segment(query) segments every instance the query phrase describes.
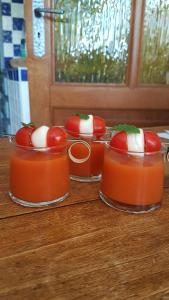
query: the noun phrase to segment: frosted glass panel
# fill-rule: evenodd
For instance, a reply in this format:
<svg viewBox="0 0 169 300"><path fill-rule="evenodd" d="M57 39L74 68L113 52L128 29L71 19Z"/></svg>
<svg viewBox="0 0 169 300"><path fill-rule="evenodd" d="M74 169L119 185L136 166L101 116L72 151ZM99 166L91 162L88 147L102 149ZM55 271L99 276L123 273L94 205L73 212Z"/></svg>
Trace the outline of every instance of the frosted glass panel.
<svg viewBox="0 0 169 300"><path fill-rule="evenodd" d="M55 46L56 68L56 81L63 82L78 82L101 83L121 83L125 82L126 70L128 55L128 44L130 28L131 6L131 0L60 0L56 2L56 8L63 7L66 13L62 16L57 16L55 20Z"/></svg>
<svg viewBox="0 0 169 300"><path fill-rule="evenodd" d="M147 0L145 9L144 32L142 48L142 62L140 75L140 79L142 83L150 83L163 84L167 83L167 72L169 72L169 0ZM169 78L168 83L169 85Z"/></svg>

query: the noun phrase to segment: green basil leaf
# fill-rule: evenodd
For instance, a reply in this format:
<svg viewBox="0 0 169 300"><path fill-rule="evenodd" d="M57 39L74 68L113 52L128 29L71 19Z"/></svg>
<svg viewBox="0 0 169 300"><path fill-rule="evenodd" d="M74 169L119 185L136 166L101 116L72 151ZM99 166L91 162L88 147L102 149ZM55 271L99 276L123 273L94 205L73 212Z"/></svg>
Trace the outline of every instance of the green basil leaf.
<svg viewBox="0 0 169 300"><path fill-rule="evenodd" d="M116 125L112 127L111 128L112 131L125 131L127 133L140 133L140 129L133 125L125 124L119 124L117 125Z"/></svg>

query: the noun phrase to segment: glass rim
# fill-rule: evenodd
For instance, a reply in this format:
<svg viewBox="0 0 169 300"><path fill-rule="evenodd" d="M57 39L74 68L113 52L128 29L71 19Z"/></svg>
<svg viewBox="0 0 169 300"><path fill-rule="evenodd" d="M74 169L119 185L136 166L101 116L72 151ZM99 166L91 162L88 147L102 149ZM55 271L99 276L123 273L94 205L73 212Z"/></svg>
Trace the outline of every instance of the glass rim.
<svg viewBox="0 0 169 300"><path fill-rule="evenodd" d="M125 154L138 156L151 155L149 156L160 154L164 154L165 152L165 148L164 150L162 146L161 149L157 151L147 152L137 151L125 150L114 147L111 146L109 142L108 142L104 144L106 145L105 146L110 149L115 151L121 154Z"/></svg>
<svg viewBox="0 0 169 300"><path fill-rule="evenodd" d="M109 133L110 135L110 128L112 127L106 126L105 129L104 133L99 133L93 134L95 133L90 133L82 132L80 133L76 131L67 130L65 127L66 134L67 133L72 136L72 134L76 137L85 137L83 136L88 137L92 137L90 138L95 137L100 137L100 138L105 136L105 135ZM111 139L111 136L110 137Z"/></svg>

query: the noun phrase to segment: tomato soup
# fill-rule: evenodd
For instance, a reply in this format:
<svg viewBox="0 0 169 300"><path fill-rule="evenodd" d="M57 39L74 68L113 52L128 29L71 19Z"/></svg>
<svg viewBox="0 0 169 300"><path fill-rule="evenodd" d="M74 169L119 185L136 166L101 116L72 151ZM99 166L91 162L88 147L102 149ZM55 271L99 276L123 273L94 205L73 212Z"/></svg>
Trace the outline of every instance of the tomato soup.
<svg viewBox="0 0 169 300"><path fill-rule="evenodd" d="M36 203L41 202L49 202L54 201L54 202L69 193L69 168L67 154L63 154L53 153L49 151L43 151L23 150L18 148L11 156L10 165L10 193L18 199L28 202Z"/></svg>
<svg viewBox="0 0 169 300"><path fill-rule="evenodd" d="M133 155L129 154L119 153L110 148L106 150L104 162L101 185L100 189L101 191L101 195L107 199L110 205L114 203L125 204L132 206L139 206L141 211L141 206L145 207L153 204L157 204L161 202L163 190L164 166L162 158L160 153L138 155Z"/></svg>
<svg viewBox="0 0 169 300"><path fill-rule="evenodd" d="M82 143L75 143L71 148L71 154L80 162L72 161L69 157L70 170L70 174L74 176L85 177L99 176L101 174L102 170L104 154L104 145L98 142L89 142L89 148L88 148ZM82 160L82 162L79 161Z"/></svg>

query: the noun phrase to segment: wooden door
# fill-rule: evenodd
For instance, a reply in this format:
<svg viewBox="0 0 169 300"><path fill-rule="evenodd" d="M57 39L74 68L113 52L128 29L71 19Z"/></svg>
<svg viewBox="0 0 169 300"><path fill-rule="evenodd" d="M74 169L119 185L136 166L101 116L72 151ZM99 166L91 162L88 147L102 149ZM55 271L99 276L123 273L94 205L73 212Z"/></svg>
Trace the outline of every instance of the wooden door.
<svg viewBox="0 0 169 300"><path fill-rule="evenodd" d="M126 50L127 55L123 53L124 60L120 66L123 70L123 74L113 80L109 79L110 73L100 80L91 80L91 75L89 81L76 80L80 82L76 82L74 77L71 83L71 73L69 80L65 79L67 74L64 74L63 79L59 81L56 77L56 72L58 75L58 68L62 68L61 73L66 66L68 74L70 71L68 65L61 66L57 60L55 47L60 47L60 43L59 38L56 42L56 26L63 21L61 16L57 16L57 24L54 16L50 14L45 14L44 18L45 22L45 55L39 58L34 55L32 45L33 38L32 29L32 1L26 0L25 5L26 33L27 39L27 48L28 52L27 63L29 74L29 80L32 121L41 124L63 124L65 119L70 115L76 112L97 114L105 118L108 125L121 122L126 122L138 125L154 125L167 124L169 121L169 86L164 82L150 82L146 83L140 81L140 74L141 70L145 24L145 11L146 3L144 0L120 1L99 1L100 5L102 4L102 12L106 9L105 3L121 4L118 19L126 18L123 13L124 4L128 3L130 11L128 20L129 24L129 31ZM65 21L67 14L67 6L71 7L71 3L91 2L87 1L59 0L57 5L65 7ZM45 0L45 7L56 7L55 1ZM100 66L105 65L105 58L103 54L100 59ZM111 73L119 72L119 67ZM109 67L110 59L105 67ZM113 7L111 13L114 13L115 9ZM91 64L90 58L89 61L85 64ZM98 61L93 67L98 66ZM110 20L115 17L111 15ZM92 22L95 22L95 16ZM111 33L115 34L117 30ZM78 28L78 21L76 25ZM120 42L122 41L122 36Z"/></svg>

